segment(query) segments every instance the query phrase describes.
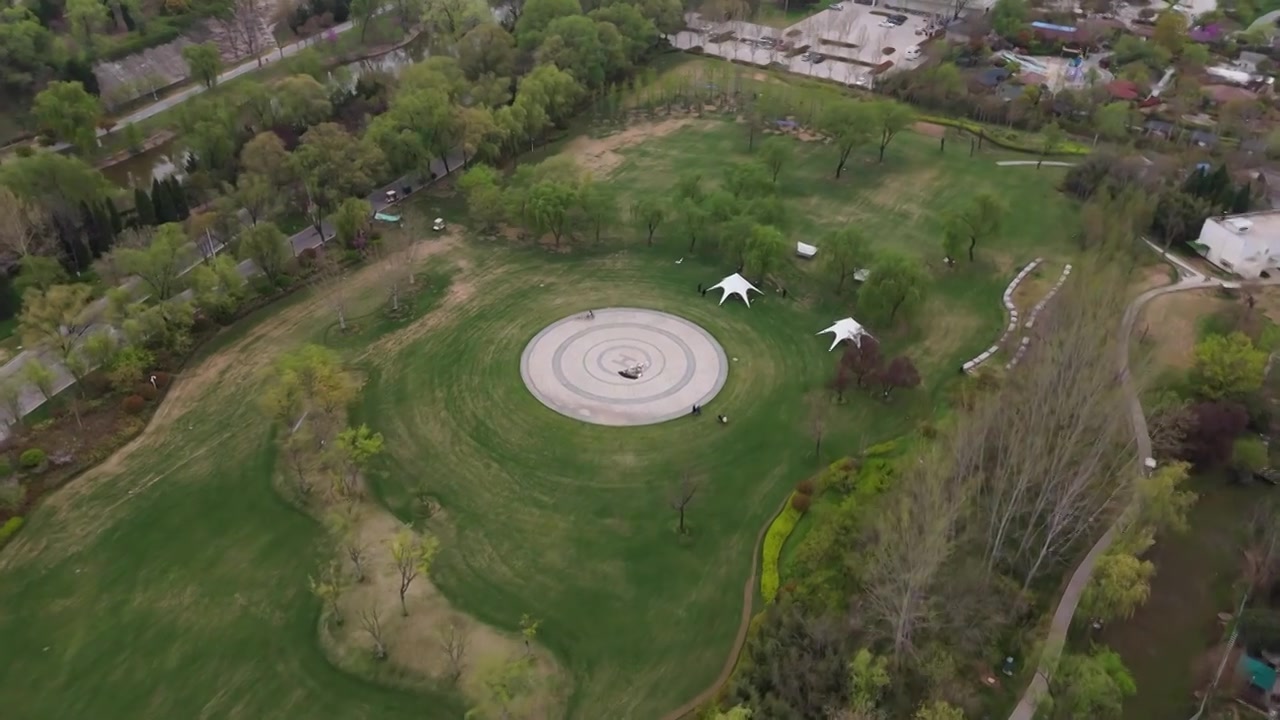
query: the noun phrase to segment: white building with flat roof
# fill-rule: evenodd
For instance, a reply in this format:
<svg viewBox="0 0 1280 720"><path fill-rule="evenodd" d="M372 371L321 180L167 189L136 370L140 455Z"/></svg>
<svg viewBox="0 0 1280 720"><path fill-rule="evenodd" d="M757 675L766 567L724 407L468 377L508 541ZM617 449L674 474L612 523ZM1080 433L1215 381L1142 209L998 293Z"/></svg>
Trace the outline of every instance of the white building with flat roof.
<svg viewBox="0 0 1280 720"><path fill-rule="evenodd" d="M1260 212L1208 218L1202 227L1196 248L1208 261L1221 268L1246 279L1258 278L1265 272L1280 272L1280 211L1270 210Z"/></svg>

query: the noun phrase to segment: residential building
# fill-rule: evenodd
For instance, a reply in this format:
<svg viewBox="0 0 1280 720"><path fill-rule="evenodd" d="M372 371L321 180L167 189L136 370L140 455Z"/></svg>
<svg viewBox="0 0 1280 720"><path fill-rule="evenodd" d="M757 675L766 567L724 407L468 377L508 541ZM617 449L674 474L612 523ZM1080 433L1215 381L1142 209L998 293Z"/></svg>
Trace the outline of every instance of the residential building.
<svg viewBox="0 0 1280 720"><path fill-rule="evenodd" d="M1199 238L1193 245L1210 263L1246 279L1253 279L1280 270L1280 211L1269 210L1243 214L1208 218L1202 227Z"/></svg>

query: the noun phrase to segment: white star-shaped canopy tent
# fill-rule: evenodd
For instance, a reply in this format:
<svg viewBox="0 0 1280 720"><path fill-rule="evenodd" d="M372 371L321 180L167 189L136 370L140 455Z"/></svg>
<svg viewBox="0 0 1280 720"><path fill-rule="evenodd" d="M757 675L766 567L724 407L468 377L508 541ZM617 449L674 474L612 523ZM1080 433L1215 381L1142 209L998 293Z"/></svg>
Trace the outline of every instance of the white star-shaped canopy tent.
<svg viewBox="0 0 1280 720"><path fill-rule="evenodd" d="M825 333L832 333L834 337L828 352L832 351L841 341L848 340L860 346L862 336L869 335L861 324L857 322L852 318L846 318L837 321L830 327L821 331L817 335Z"/></svg>
<svg viewBox="0 0 1280 720"><path fill-rule="evenodd" d="M708 289L711 290L718 289L722 289L722 298L719 304L722 305L725 300L731 295L737 295L741 297L748 307L750 306L748 295L748 291L753 291L763 294L763 293L738 273L734 273Z"/></svg>

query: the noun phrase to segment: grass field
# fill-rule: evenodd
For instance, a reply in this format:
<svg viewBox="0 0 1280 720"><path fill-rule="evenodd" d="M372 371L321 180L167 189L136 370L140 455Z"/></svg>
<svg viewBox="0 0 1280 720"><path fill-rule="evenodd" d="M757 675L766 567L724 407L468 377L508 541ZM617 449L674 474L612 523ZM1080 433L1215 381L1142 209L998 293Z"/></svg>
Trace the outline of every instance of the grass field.
<svg viewBox="0 0 1280 720"><path fill-rule="evenodd" d="M864 152L842 182L833 182L831 149L799 142L781 180L796 211L788 235L805 239L843 221L864 222L875 243L936 259L939 215L981 187L1006 196L1012 214L1002 237L979 249L979 262L950 271L933 262L937 283L931 304L915 328L885 336L886 343L915 357L925 384L886 405L857 393L847 405L831 406L823 458L814 458L806 427L806 396L822 390L836 358L813 333L857 307L848 296L836 299L813 265L786 269L791 300L769 295L749 308L694 293L732 268L683 256L687 243L672 235L650 250L635 242L558 254L491 241L460 242L441 252L454 269L440 306L410 325L362 343L332 343L369 378L355 417L387 435L389 452L372 477L377 496L401 519L411 519L413 494L429 492L444 509L427 523L444 541L432 580L454 606L501 630L515 631L523 613L543 620L538 638L567 674L571 718L658 718L705 688L722 667L739 623L754 538L790 487L825 462L902 432L935 414L958 364L990 343L1003 321L998 296L1017 266L1036 255L1069 255L1070 209L1051 195L1060 171L994 167L992 155L937 155L935 138L904 132L880 167ZM464 702L454 694L394 690L336 670L315 641L319 604L307 592L307 576L325 554L319 525L272 490L276 450L269 424L255 404L271 360L302 343L326 339L333 318L315 296L304 294L243 321L182 376L142 438L49 499L0 558L0 693L14 717L442 718L461 717ZM543 408L522 386L518 370L521 349L541 327L565 315L610 305L639 305L678 313L706 327L735 359L714 408L734 419L727 428L703 418L640 428L608 428L577 423ZM665 191L673 173L695 167L716 178L727 159L746 157L744 130L730 123L688 127L611 151L622 156L612 180L627 194ZM703 479L690 511L691 538L679 539L666 495L684 471ZM366 268L350 280L367 313L381 301L377 272ZM560 149L587 157L572 141Z"/></svg>

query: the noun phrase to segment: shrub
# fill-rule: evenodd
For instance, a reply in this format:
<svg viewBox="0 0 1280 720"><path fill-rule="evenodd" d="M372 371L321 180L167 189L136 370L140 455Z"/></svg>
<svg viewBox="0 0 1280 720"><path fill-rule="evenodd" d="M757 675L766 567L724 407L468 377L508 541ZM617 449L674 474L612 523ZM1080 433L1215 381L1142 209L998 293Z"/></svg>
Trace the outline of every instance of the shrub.
<svg viewBox="0 0 1280 720"><path fill-rule="evenodd" d="M144 400L151 401L156 399L158 395L158 390L149 383L151 382L143 382L136 386L134 394L141 396Z"/></svg>
<svg viewBox="0 0 1280 720"><path fill-rule="evenodd" d="M12 463L7 455L0 455L0 478L5 478L11 475L13 471Z"/></svg>
<svg viewBox="0 0 1280 720"><path fill-rule="evenodd" d="M0 509L12 512L20 509L26 498L26 488L18 482L7 482L5 483L0 483Z"/></svg>
<svg viewBox="0 0 1280 720"><path fill-rule="evenodd" d="M797 484L795 492L800 495L809 496L815 493L815 483L810 479L806 479L801 481Z"/></svg>
<svg viewBox="0 0 1280 720"><path fill-rule="evenodd" d="M6 521L3 526L0 526L0 547L3 547L12 536L17 533L24 523L24 518L20 516L15 516Z"/></svg>
<svg viewBox="0 0 1280 720"><path fill-rule="evenodd" d="M896 454L898 450L898 446L896 440L890 440L871 446L864 451L864 456L868 458L891 456Z"/></svg>
<svg viewBox="0 0 1280 720"><path fill-rule="evenodd" d="M133 388L136 383L141 380L146 370L154 364L154 355L145 349L135 346L128 346L119 352L113 360L108 375L112 385L117 390L123 392Z"/></svg>
<svg viewBox="0 0 1280 720"><path fill-rule="evenodd" d="M831 464L820 476L818 484L823 492L829 489L844 494L850 492L853 488L853 481L860 467L860 463L852 458L846 457Z"/></svg>
<svg viewBox="0 0 1280 720"><path fill-rule="evenodd" d="M797 492L792 495L790 503L791 508L802 514L808 511L812 502L812 496Z"/></svg>
<svg viewBox="0 0 1280 720"><path fill-rule="evenodd" d="M767 603L771 603L776 597L780 583L779 568L779 561L782 549L802 515L789 503L770 525L766 533L762 551L761 593Z"/></svg>
<svg viewBox="0 0 1280 720"><path fill-rule="evenodd" d="M168 386L171 381L171 376L168 372L162 371L155 371L152 375L155 387L162 389Z"/></svg>
<svg viewBox="0 0 1280 720"><path fill-rule="evenodd" d="M23 452L20 456L19 462L22 467L28 469L32 469L40 467L45 463L47 458L45 452L38 448L32 448Z"/></svg>
<svg viewBox="0 0 1280 720"><path fill-rule="evenodd" d="M145 399L140 395L133 394L124 398L121 406L124 412L133 415L140 413L145 406Z"/></svg>

